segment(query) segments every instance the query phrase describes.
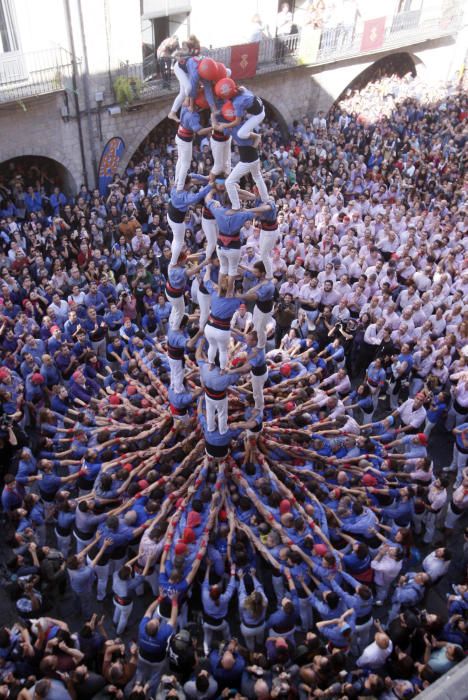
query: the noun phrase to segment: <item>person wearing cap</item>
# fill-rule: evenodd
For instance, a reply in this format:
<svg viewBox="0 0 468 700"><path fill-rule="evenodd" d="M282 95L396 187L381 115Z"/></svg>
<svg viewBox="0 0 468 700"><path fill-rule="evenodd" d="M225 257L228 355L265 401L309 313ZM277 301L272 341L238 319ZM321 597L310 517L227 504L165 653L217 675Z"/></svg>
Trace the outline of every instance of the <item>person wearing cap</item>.
<svg viewBox="0 0 468 700"><path fill-rule="evenodd" d="M203 630L203 648L206 656L208 656L212 648L212 640L214 634L221 634L225 640L230 638L231 634L229 624L226 619L228 611L229 604L236 588L236 581L235 577L236 571L235 566L231 564L230 577L224 592L222 592L222 582L210 585L209 579L211 567L208 561L205 575L202 586Z"/></svg>
<svg viewBox="0 0 468 700"><path fill-rule="evenodd" d="M353 635L355 624L355 613L353 609L349 609L339 617L327 620L320 621L316 623L316 627L328 642L329 649L340 649L345 651L349 648Z"/></svg>

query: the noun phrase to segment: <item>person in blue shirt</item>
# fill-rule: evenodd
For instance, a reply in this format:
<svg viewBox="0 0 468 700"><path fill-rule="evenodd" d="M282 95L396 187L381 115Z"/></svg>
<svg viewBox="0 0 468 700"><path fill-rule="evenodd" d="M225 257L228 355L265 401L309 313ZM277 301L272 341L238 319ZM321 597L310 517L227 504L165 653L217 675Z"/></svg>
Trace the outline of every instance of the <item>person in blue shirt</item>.
<svg viewBox="0 0 468 700"><path fill-rule="evenodd" d="M277 207L273 199L270 199L268 203L271 208L260 215L260 225L261 229L260 238L260 249L259 247L260 256L265 268L265 275L267 280L273 280L272 252L277 242L278 234Z"/></svg>
<svg viewBox="0 0 468 700"><path fill-rule="evenodd" d="M167 336L167 344L168 358L170 369L170 387L176 393L183 393L185 357L184 352L186 347L190 347L191 342L186 330L187 325L189 320L188 315L184 314L182 318L178 329L169 329Z"/></svg>
<svg viewBox="0 0 468 700"><path fill-rule="evenodd" d="M210 585L210 563L208 562L205 575L202 586L203 631L204 636L203 645L205 655L208 656L212 648L212 643L213 635L217 633L222 635L224 639L228 639L232 636L227 619L229 604L236 588L236 581L235 576L236 570L234 565L231 565L230 576L226 589L223 593L221 584Z"/></svg>
<svg viewBox="0 0 468 700"><path fill-rule="evenodd" d="M26 210L28 214L32 212L38 212L42 210L42 198L39 192L34 191L33 187L28 187L27 192L24 197L24 202Z"/></svg>
<svg viewBox="0 0 468 700"><path fill-rule="evenodd" d="M441 392L433 397L430 407L427 410L424 431L425 435L429 437L433 429L436 425L440 424L447 414L448 409L449 397L446 392Z"/></svg>
<svg viewBox="0 0 468 700"><path fill-rule="evenodd" d="M185 220L186 214L190 207L200 203L211 190L212 186L210 183L196 193L190 192L192 185L192 180L190 176L186 176L183 185L180 189L173 187L170 194L170 199L167 218L173 237L171 245L171 265L176 265L184 246L185 234Z"/></svg>
<svg viewBox="0 0 468 700"><path fill-rule="evenodd" d="M226 688L239 688L242 676L247 663L244 658L236 650L237 644L233 639L229 644L225 651L213 650L209 656L209 661L212 674L218 684L218 692Z"/></svg>
<svg viewBox="0 0 468 700"><path fill-rule="evenodd" d="M230 322L235 312L239 308L241 301L238 297L229 296L228 291L228 286L225 280L220 280L217 286L208 277L209 271L207 271L204 280L205 287L211 297L211 311L204 332L205 337L208 342L208 362L213 366L217 355L219 352L219 365L221 370L225 370L228 360L228 349L231 336L231 329Z"/></svg>
<svg viewBox="0 0 468 700"><path fill-rule="evenodd" d="M53 210L53 215L56 217L60 215L60 209L64 207L67 203L67 199L65 195L61 192L59 187L55 187L53 192L50 197L50 204Z"/></svg>
<svg viewBox="0 0 468 700"><path fill-rule="evenodd" d="M211 126L203 128L201 122L199 112L196 107L193 111L187 105L183 105L180 114L180 119L177 133L175 139L177 147L177 160L174 180L177 191L183 191L187 174L192 160L193 148L193 140L195 135L202 136L211 132Z"/></svg>
<svg viewBox="0 0 468 700"><path fill-rule="evenodd" d="M200 359L197 354L197 359L200 370L200 383L204 389L206 405L207 424L209 431L215 431L217 423L220 434L226 433L228 429L228 400L227 393L229 388L238 381L241 375L236 372L222 372L218 366L210 364Z"/></svg>
<svg viewBox="0 0 468 700"><path fill-rule="evenodd" d="M180 324L185 312L185 301L184 297L188 279L194 276L201 269L206 265L208 261L203 261L198 265L188 268L186 264L186 257L185 253L180 253L174 264L171 262L168 267L168 279L166 285L166 296L171 306L171 311L169 317L169 325L171 329L176 330L180 327Z"/></svg>
<svg viewBox="0 0 468 700"><path fill-rule="evenodd" d="M393 592L391 600L392 605L389 612L387 624L390 624L400 613L401 608L411 608L417 606L423 599L426 591L426 587L430 582L430 576L424 572L409 572L405 575L401 576Z"/></svg>
<svg viewBox="0 0 468 700"><path fill-rule="evenodd" d="M207 455L216 459L223 459L228 455L231 443L234 439L240 436L244 429L250 427L250 422L241 422L233 424L229 427L226 432L222 433L217 430L209 431L205 414L203 410L203 400L200 396L198 407L198 419L203 431L205 442L205 450Z"/></svg>
<svg viewBox="0 0 468 700"><path fill-rule="evenodd" d="M168 623L163 622L159 617L153 615L159 603L158 597L148 606L138 627L138 646L139 652L135 679L136 683L145 684L150 682L149 691L150 696L158 686L161 674L166 663L167 648L169 640L176 630L178 611L177 593L172 597L171 616Z"/></svg>
<svg viewBox="0 0 468 700"><path fill-rule="evenodd" d="M275 286L271 280L266 278L266 269L263 261L259 261L253 264L253 272L256 278L257 284L245 294L239 296L246 301L255 301L253 316L253 323L258 339L258 348L265 348L267 339L266 327L271 320L275 295Z"/></svg>
<svg viewBox="0 0 468 700"><path fill-rule="evenodd" d="M106 298L102 292L98 290L98 287L96 283L91 283L89 288L89 292L85 296L85 304L87 308L94 307L96 311L96 313L100 314L104 311L107 306L107 302Z"/></svg>
<svg viewBox="0 0 468 700"><path fill-rule="evenodd" d="M233 295L234 291L235 279L237 275L241 251L240 231L245 222L254 219L256 215L266 212L270 205L262 205L254 208L244 209L237 208L236 210L221 206L220 202L215 199L215 193L211 190L205 198L205 205L214 217L219 230L218 237L217 253L220 264L220 275L219 280L220 286L227 277L227 291L229 296Z"/></svg>

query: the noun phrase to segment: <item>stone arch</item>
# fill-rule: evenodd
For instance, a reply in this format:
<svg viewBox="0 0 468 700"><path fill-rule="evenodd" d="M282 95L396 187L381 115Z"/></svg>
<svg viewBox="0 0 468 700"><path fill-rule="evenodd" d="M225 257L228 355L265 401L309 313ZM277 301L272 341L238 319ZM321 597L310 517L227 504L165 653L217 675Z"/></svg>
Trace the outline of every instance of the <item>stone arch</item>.
<svg viewBox="0 0 468 700"><path fill-rule="evenodd" d="M287 138L288 134L288 128L287 123L284 117L280 111L273 103L266 99L260 94L260 96L264 104L267 118L269 117L276 121L281 131L284 138Z"/></svg>
<svg viewBox="0 0 468 700"><path fill-rule="evenodd" d="M417 66L421 69L424 63L418 58L408 52L397 52L388 54L382 57L368 65L355 76L341 91L335 100L334 104L338 103L345 95L350 90L356 89L358 86L363 87L380 75L388 71L388 74L397 72L401 77L409 72L414 76L418 73Z"/></svg>
<svg viewBox="0 0 468 700"><path fill-rule="evenodd" d="M53 168L57 176L60 185L68 195L75 195L78 190L78 187L75 169L59 148L54 148L52 151L45 153L42 148L24 146L18 154L18 148L12 149L10 153L8 149L2 150L2 160L0 163L0 173L6 172L9 163L13 162L24 162L25 165L30 166L36 161L40 164L48 165Z"/></svg>
<svg viewBox="0 0 468 700"><path fill-rule="evenodd" d="M144 123L144 124L137 129L132 137L127 141L124 136L125 146L125 150L120 163L119 168L120 172L124 172L130 161L143 142L147 137L167 116L170 110L171 103L166 102L161 105L158 104L158 107ZM175 122L172 122L175 132Z"/></svg>

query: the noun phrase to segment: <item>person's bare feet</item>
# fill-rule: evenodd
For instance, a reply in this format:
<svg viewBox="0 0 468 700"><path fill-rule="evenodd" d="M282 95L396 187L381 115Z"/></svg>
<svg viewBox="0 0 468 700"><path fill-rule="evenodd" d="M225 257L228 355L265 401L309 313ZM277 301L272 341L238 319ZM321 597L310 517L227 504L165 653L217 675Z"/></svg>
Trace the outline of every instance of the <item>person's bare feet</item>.
<svg viewBox="0 0 468 700"><path fill-rule="evenodd" d="M168 118L175 121L175 122L180 123L180 120L175 112L171 111L168 115Z"/></svg>

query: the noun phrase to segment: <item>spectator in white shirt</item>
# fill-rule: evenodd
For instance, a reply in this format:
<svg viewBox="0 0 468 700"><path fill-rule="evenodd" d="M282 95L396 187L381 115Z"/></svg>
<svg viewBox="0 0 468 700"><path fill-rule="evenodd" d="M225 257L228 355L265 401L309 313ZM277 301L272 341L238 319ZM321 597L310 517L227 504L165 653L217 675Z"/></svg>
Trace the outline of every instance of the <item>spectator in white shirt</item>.
<svg viewBox="0 0 468 700"><path fill-rule="evenodd" d="M375 634L374 641L366 647L360 657L357 659L356 664L359 668L363 668L372 671L377 671L383 668L387 659L393 651L393 644L390 638L382 631L380 631Z"/></svg>
<svg viewBox="0 0 468 700"><path fill-rule="evenodd" d="M450 566L451 558L450 552L445 547L440 547L425 557L422 563L422 566L424 570L431 578L433 584L442 578L447 572Z"/></svg>

